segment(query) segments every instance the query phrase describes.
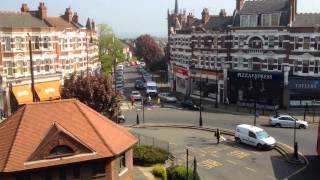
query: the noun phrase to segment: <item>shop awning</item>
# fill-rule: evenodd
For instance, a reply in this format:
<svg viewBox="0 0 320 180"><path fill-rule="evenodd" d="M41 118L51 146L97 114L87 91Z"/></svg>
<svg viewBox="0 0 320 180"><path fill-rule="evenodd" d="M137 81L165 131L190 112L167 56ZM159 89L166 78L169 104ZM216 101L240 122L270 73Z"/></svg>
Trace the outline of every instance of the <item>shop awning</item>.
<svg viewBox="0 0 320 180"><path fill-rule="evenodd" d="M12 87L12 91L15 97L19 104L19 105L33 102L33 99L30 85L23 85L19 86L14 86Z"/></svg>
<svg viewBox="0 0 320 180"><path fill-rule="evenodd" d="M60 99L60 82L58 81L49 81L51 82L47 82L39 83L35 84L35 89L37 94L40 99L40 101L44 101L56 99Z"/></svg>

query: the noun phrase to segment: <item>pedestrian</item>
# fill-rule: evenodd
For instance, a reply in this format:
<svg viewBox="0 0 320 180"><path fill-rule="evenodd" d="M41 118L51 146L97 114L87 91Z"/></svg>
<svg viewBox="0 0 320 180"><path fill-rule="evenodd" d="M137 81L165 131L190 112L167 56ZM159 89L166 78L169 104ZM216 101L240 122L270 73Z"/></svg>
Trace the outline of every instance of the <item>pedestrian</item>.
<svg viewBox="0 0 320 180"><path fill-rule="evenodd" d="M221 143L220 142L220 139L221 133L219 129L217 129L215 133L215 135L217 139L217 144Z"/></svg>
<svg viewBox="0 0 320 180"><path fill-rule="evenodd" d="M157 98L157 103L159 106L161 101L159 95Z"/></svg>
<svg viewBox="0 0 320 180"><path fill-rule="evenodd" d="M135 100L134 96L131 96L131 102L132 108L134 105Z"/></svg>

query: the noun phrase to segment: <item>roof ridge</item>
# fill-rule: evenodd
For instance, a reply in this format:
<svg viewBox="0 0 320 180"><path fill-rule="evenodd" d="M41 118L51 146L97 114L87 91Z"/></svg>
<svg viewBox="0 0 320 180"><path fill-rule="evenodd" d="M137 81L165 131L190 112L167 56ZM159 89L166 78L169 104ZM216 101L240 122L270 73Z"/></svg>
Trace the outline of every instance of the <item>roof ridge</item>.
<svg viewBox="0 0 320 180"><path fill-rule="evenodd" d="M98 136L102 141L106 148L108 148L113 155L116 155L115 151L108 145L102 137L102 135L97 131L92 123L88 117L83 111L78 103L79 102L78 100L73 102L73 104L74 102L77 108L78 108L80 112L85 118L88 122L89 124Z"/></svg>
<svg viewBox="0 0 320 180"><path fill-rule="evenodd" d="M5 161L4 160L4 165L2 169L1 170L2 173L6 168L9 158L10 157L12 148L14 143L17 136L18 131L21 124L24 113L25 113L26 105L25 105L19 110L17 111L20 111L21 109L22 113L20 115L19 121L18 125L16 129L13 130L15 130L14 134L14 138L13 138L12 142L9 147L10 147L8 153L8 154ZM8 120L10 118L9 116Z"/></svg>
<svg viewBox="0 0 320 180"><path fill-rule="evenodd" d="M56 103L61 103L68 102L77 101L77 99L73 98L69 99L63 99L50 101L46 101L36 102L27 103L25 104L29 106L32 105L47 104Z"/></svg>

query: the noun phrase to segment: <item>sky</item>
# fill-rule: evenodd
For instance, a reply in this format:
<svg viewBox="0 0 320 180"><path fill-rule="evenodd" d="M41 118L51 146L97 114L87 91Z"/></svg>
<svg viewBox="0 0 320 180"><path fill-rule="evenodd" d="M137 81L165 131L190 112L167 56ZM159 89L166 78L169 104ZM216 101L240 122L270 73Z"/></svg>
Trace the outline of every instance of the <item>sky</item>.
<svg viewBox="0 0 320 180"><path fill-rule="evenodd" d="M84 25L88 17L93 18L97 24L103 23L111 26L116 34L118 36L122 38L134 38L142 34L149 34L153 36L163 37L167 37L167 9L173 10L174 8L175 0L41 0L47 5L49 16L56 16L64 14L66 8L70 6L73 12L77 12L80 17L80 20ZM228 16L232 14L235 8L236 0L178 0L179 4L179 9L184 9L188 12L192 12L196 17L200 17L202 9L206 7L208 8L211 14L217 14L222 9L226 9ZM30 9L33 10L37 9L40 1L38 0L0 0L0 11L20 11L21 3L27 3ZM298 12L320 12L320 0L298 0Z"/></svg>

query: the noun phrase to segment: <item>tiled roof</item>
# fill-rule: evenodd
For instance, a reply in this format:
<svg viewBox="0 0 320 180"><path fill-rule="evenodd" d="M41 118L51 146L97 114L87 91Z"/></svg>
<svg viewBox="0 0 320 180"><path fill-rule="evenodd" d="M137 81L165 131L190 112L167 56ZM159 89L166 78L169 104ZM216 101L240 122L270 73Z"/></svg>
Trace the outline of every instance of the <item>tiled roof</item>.
<svg viewBox="0 0 320 180"><path fill-rule="evenodd" d="M23 13L5 12L0 12L0 27L48 27L48 25L43 21L33 16L29 13Z"/></svg>
<svg viewBox="0 0 320 180"><path fill-rule="evenodd" d="M211 30L215 28L220 28L224 29L225 28L229 25L232 25L233 17L229 16L223 17L225 16L210 16L210 19L209 20L204 26L205 29L209 29Z"/></svg>
<svg viewBox="0 0 320 180"><path fill-rule="evenodd" d="M102 158L112 157L121 153L134 145L138 140L124 128L114 123L77 100L61 100L59 101L43 102L39 103L27 104L6 120L0 124L0 172L12 172L52 166ZM95 153L88 155L71 157L52 160L44 160L39 162L31 163L27 162L28 158L33 154L54 123L61 125L67 132L75 136L87 146L92 148Z"/></svg>
<svg viewBox="0 0 320 180"><path fill-rule="evenodd" d="M309 13L306 13L302 14L297 14L295 18L295 20L292 25L294 27L320 27L320 14L313 13L315 14Z"/></svg>
<svg viewBox="0 0 320 180"><path fill-rule="evenodd" d="M79 27L73 23L72 22L70 23L65 20L61 17L48 17L45 19L47 23L54 27L55 27L60 30L64 30L68 28L74 29L74 30L79 28L80 26Z"/></svg>

